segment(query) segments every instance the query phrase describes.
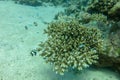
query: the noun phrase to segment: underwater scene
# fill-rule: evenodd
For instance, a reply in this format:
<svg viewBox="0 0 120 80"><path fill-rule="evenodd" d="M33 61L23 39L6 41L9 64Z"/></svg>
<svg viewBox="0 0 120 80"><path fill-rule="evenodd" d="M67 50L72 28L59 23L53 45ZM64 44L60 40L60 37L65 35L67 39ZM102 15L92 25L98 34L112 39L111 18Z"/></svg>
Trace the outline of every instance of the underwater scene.
<svg viewBox="0 0 120 80"><path fill-rule="evenodd" d="M0 0L0 58L0 80L120 80L120 0Z"/></svg>

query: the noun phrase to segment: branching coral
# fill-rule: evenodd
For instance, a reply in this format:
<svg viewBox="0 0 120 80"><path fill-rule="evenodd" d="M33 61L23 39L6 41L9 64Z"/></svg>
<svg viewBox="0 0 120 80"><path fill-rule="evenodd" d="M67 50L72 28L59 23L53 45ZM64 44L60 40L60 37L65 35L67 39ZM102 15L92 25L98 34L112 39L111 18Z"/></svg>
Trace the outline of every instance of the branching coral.
<svg viewBox="0 0 120 80"><path fill-rule="evenodd" d="M76 21L70 20L72 21L60 21L52 22L45 31L46 34L48 34L48 40L47 40L39 45L39 49L41 56L43 56L46 61L52 64L53 64L55 72L60 74L64 74L64 72L68 70L69 67L74 68L80 70L81 70L86 67L87 67L92 64L97 62L98 57L98 53L101 53L102 49L102 42L101 35L99 30L95 28L91 28L85 27L81 25Z"/></svg>
<svg viewBox="0 0 120 80"><path fill-rule="evenodd" d="M91 21L103 22L106 23L107 22L107 17L105 15L99 13L99 14L96 13L96 14L90 14L86 12L86 13L84 12L84 13L79 13L78 16L75 17L80 20L80 22L82 22L82 23L87 23ZM81 20L80 19L81 19Z"/></svg>
<svg viewBox="0 0 120 80"><path fill-rule="evenodd" d="M100 13L98 14L92 14L91 16L91 20L95 21L106 22L107 22L107 17L104 15Z"/></svg>
<svg viewBox="0 0 120 80"><path fill-rule="evenodd" d="M95 11L93 12L99 12L104 14L108 14L108 11L120 0L92 0L92 2L90 6L88 7L88 11L93 11L91 12Z"/></svg>

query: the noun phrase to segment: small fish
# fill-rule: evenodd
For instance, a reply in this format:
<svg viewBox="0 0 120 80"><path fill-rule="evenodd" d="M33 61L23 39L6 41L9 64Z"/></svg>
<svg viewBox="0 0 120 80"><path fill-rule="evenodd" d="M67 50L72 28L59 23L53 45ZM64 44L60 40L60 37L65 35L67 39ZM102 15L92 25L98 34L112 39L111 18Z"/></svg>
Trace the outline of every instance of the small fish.
<svg viewBox="0 0 120 80"><path fill-rule="evenodd" d="M30 52L31 56L36 56L37 55L37 51L38 50L34 49Z"/></svg>
<svg viewBox="0 0 120 80"><path fill-rule="evenodd" d="M34 26L38 26L38 23L37 22L33 22Z"/></svg>
<svg viewBox="0 0 120 80"><path fill-rule="evenodd" d="M24 26L25 30L28 30L28 27L26 26Z"/></svg>

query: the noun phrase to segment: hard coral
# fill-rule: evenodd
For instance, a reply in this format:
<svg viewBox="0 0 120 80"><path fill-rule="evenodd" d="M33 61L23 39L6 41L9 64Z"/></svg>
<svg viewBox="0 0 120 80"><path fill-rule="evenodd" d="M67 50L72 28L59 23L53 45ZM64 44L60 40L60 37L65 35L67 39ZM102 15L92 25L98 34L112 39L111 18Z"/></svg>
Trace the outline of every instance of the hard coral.
<svg viewBox="0 0 120 80"><path fill-rule="evenodd" d="M87 67L92 64L96 62L98 58L98 54L102 52L102 42L101 35L99 30L95 28L91 28L85 27L79 24L80 23L74 20L70 20L72 21L60 21L52 22L45 31L45 32L48 36L48 40L47 40L43 43L40 44L38 50L40 51L40 55L43 56L46 62L53 64L55 72L58 73L62 75L65 74L63 73L69 69L67 68L73 68L78 70L82 70L83 68Z"/></svg>
<svg viewBox="0 0 120 80"><path fill-rule="evenodd" d="M89 7L88 6L88 11L95 12L99 12L104 14L107 15L109 10L120 0L91 0L93 1Z"/></svg>
<svg viewBox="0 0 120 80"><path fill-rule="evenodd" d="M106 47L104 48L106 48L104 52L103 53L99 55L99 58L98 63L95 64L99 67L110 67L115 70L119 72L120 72L120 35L119 37L120 32L119 23L117 23L111 26L113 27L111 29L113 30L110 30L108 37L105 41L104 39Z"/></svg>
<svg viewBox="0 0 120 80"><path fill-rule="evenodd" d="M120 1L118 2L109 10L108 14L111 18L115 20L120 21Z"/></svg>

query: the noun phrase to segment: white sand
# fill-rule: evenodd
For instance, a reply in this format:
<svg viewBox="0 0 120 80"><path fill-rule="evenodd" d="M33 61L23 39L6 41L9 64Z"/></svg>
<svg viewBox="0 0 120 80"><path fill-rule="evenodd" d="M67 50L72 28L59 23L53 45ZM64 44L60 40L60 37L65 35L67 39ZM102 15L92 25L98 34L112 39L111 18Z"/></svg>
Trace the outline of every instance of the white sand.
<svg viewBox="0 0 120 80"><path fill-rule="evenodd" d="M43 34L43 30L48 26L43 22L50 22L53 20L54 16L58 11L62 11L64 9L60 7L33 7L16 4L10 1L0 1L0 80L120 80L120 78L118 74L111 71L106 70L102 70L92 69L82 71L81 73L76 75L73 73L66 73L66 75L62 76L56 75L54 71L53 73L51 66L48 64L44 63L44 60L39 56L32 56L30 55L30 51L35 48L36 48L39 42L42 41L46 40L47 36ZM37 22L38 24L38 26L36 26L32 23ZM26 25L28 29L26 31L25 27Z"/></svg>

